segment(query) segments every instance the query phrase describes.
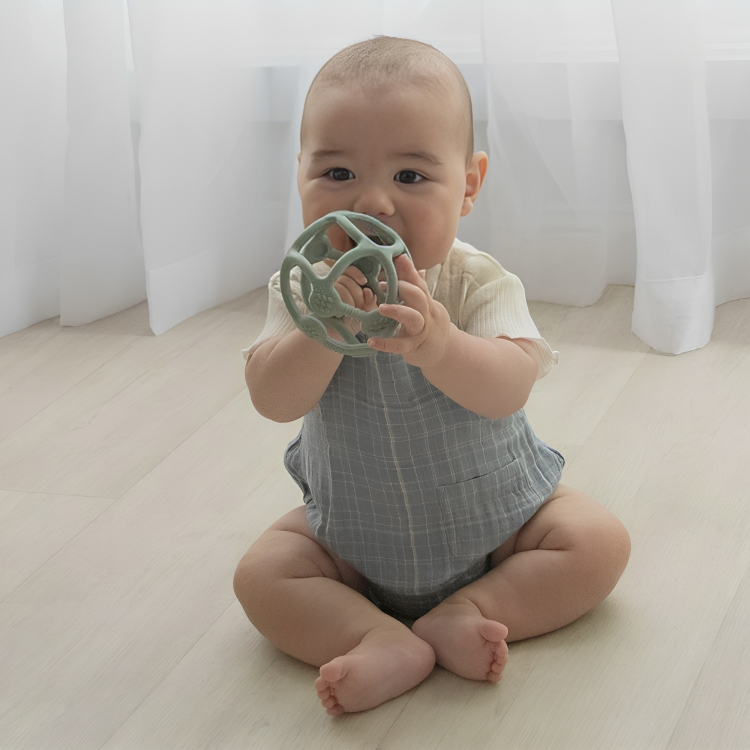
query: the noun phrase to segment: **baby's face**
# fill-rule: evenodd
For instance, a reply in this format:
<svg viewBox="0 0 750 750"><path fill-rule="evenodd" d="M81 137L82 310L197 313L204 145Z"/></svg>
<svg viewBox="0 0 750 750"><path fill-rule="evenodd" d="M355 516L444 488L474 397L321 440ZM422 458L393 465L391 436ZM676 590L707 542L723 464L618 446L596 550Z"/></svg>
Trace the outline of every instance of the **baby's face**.
<svg viewBox="0 0 750 750"><path fill-rule="evenodd" d="M373 216L397 232L407 245L417 269L426 269L444 261L454 241L460 216L470 213L486 168L486 155L476 154L468 166L466 160L466 142L455 117L446 116L446 102L434 93L410 85L378 90L374 93L361 89L324 86L307 103L305 136L299 160L298 182L305 226L334 210L349 210ZM331 238L340 250L351 249L342 235Z"/></svg>

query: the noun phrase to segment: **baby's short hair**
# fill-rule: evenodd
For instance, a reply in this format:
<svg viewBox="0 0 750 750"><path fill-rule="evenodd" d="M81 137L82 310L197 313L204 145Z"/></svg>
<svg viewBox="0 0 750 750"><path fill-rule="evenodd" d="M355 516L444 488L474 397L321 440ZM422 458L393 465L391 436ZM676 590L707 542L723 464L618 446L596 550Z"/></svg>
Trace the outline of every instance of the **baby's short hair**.
<svg viewBox="0 0 750 750"><path fill-rule="evenodd" d="M336 54L326 62L314 78L307 95L306 104L315 89L327 85L350 85L355 84L375 88L387 85L410 83L431 89L449 101L452 94L457 96L456 106L461 109L457 114L461 121L461 128L467 141L467 163L473 154L473 120L471 98L465 79L455 64L444 54L430 45L416 40L384 36L379 36L348 46ZM302 138L304 139L305 117L303 109L302 126Z"/></svg>

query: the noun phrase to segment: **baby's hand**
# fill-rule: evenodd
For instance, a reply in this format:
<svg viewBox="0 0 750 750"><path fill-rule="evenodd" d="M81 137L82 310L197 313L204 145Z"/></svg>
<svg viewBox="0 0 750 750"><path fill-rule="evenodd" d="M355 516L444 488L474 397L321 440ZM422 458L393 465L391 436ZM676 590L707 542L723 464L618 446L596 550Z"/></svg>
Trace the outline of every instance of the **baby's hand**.
<svg viewBox="0 0 750 750"><path fill-rule="evenodd" d="M405 305L381 304L378 309L381 314L395 320L401 324L399 335L393 338L369 338L368 343L371 348L384 352L401 354L406 362L420 368L432 366L442 359L446 350L450 328L450 317L444 306L431 297L422 272L417 271L411 259L405 254L397 257L394 262L399 280L399 294Z"/></svg>
<svg viewBox="0 0 750 750"><path fill-rule="evenodd" d="M366 286L367 279L363 272L354 265L350 265L345 271L334 283L335 288L344 303L367 312L374 310L377 306L376 297L370 288ZM359 321L344 316L343 321L355 335L361 328ZM334 262L329 259L325 259L326 264L332 266Z"/></svg>

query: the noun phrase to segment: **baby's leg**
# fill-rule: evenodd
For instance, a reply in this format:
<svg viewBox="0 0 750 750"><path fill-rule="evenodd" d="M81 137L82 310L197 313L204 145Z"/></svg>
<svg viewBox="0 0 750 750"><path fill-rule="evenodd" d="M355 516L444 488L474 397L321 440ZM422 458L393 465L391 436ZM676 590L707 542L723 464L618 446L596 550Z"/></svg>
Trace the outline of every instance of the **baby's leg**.
<svg viewBox="0 0 750 750"><path fill-rule="evenodd" d="M493 568L480 579L459 590L414 624L413 631L433 646L439 664L460 675L472 679L499 680L507 658L507 642L525 639L563 627L598 605L613 589L625 568L630 554L630 537L618 519L605 508L583 494L559 484L553 494L518 532L492 554Z"/></svg>
<svg viewBox="0 0 750 750"><path fill-rule="evenodd" d="M435 661L433 649L401 623L385 614L364 596L367 584L363 576L316 540L306 520L304 507L300 507L284 516L259 537L239 563L234 580L235 592L250 620L262 634L283 651L307 663L320 667L320 676L314 685L328 714L338 715L346 711L360 711L376 706L414 687L432 671Z"/></svg>

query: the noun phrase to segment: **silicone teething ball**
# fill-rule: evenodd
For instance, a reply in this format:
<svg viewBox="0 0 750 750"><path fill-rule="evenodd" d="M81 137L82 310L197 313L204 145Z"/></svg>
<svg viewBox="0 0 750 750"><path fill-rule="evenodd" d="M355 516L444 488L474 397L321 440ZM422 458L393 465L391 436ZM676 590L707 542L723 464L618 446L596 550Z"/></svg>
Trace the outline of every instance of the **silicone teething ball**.
<svg viewBox="0 0 750 750"><path fill-rule="evenodd" d="M302 332L334 351L352 356L370 356L376 354L375 350L358 340L341 319L347 317L359 320L362 333L368 336L391 337L396 331L399 323L382 315L376 310L366 312L344 303L335 288L335 282L351 264L360 269L367 279L367 285L374 293L378 303L398 304L398 281L393 259L403 253L409 254L405 245L396 232L370 216L346 211L336 211L321 218L305 229L289 250L281 266L280 283L283 300L296 325ZM326 231L335 224L342 228L355 244L352 249L342 252L333 248ZM297 307L291 290L291 272L299 266L301 294L308 311L305 315ZM326 259L334 261L329 273L321 278L312 266ZM328 327L333 328L344 338L344 342L337 341L328 334ZM385 273L386 291L382 292L378 284L381 271Z"/></svg>

